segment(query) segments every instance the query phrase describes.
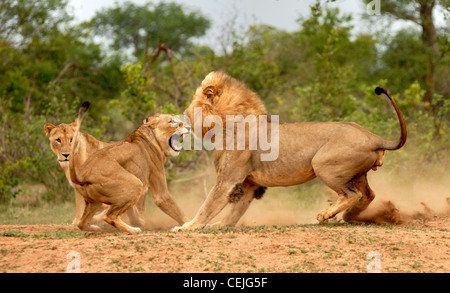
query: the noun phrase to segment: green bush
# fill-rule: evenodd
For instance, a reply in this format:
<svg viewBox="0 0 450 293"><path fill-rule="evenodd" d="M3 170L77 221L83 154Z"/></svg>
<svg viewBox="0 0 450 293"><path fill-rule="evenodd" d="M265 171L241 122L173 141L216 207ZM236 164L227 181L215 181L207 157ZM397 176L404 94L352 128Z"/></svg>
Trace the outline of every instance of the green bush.
<svg viewBox="0 0 450 293"><path fill-rule="evenodd" d="M138 6L128 3L101 11L93 21L79 25L73 24L67 12L66 1L40 1L41 6L26 0L19 6L15 1L7 0L0 7L0 15L5 16L6 27L0 27L0 204L6 204L30 186L39 185L45 187L45 191L38 195L43 202L60 202L72 199L73 192L58 164L43 130L43 125L48 122L55 124L72 122L76 118L80 102L87 100L92 104L81 130L101 140L121 140L141 124L143 119L157 112L181 114L189 104L195 91L207 73L213 70L223 70L242 81L260 95L270 114L278 114L283 122L306 121L352 121L385 138L396 139L399 135L398 120L388 98L374 94L374 88L379 85L390 91L404 113L408 130L408 139L404 148L389 159L396 163L395 168L408 168L412 165L434 163L449 164L450 128L449 69L448 30L444 28L437 29L437 44L442 55L436 65L435 77L436 87L431 102L424 102L426 57L419 31L399 31L392 34L372 33L354 33L352 16L341 14L338 9L322 7L319 0L311 8L310 16L298 19L298 31L288 32L265 25L253 25L243 34L232 29L221 40L231 40L221 56L206 45L194 46L189 37L202 35L210 23L197 12L184 15L202 21L183 24L170 13L181 16L184 10L176 5L148 5ZM177 158L170 158L166 168L168 180L194 172L211 154L204 151L183 151ZM158 39L154 39L149 26L142 32L142 23L153 22L146 15L153 15L157 6L160 11L165 11L164 20L172 30L158 32L167 34L167 40L161 37L168 50L157 50ZM108 25L115 29L113 52L105 53L101 46L93 42L93 36L108 31ZM149 8L149 12L135 16L143 22L131 22L125 27L107 15L118 14L129 20L126 13ZM171 32L181 25L180 31L188 30L181 43L175 41L180 36ZM125 51L134 45L132 60ZM128 32L134 32L133 41L128 40ZM159 53L158 58L152 59L154 53Z"/></svg>

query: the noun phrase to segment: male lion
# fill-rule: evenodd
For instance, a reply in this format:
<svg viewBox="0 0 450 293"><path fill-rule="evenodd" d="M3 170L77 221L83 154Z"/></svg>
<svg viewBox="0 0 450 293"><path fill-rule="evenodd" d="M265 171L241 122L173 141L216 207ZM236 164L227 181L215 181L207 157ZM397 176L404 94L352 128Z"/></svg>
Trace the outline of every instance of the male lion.
<svg viewBox="0 0 450 293"><path fill-rule="evenodd" d="M358 221L358 216L369 204L375 196L368 184L366 173L382 164L381 160L385 150L397 150L405 144L407 135L405 122L400 110L387 91L377 86L376 94L386 93L395 108L400 123L401 135L399 142L384 139L372 133L355 123L339 122L311 122L283 123L267 122L267 133L278 129L279 145L277 151L278 157L270 161L261 160L261 154L268 153L259 146L252 151L248 146L249 129L247 127L245 139L246 148L242 150L231 149L214 150L214 161L217 172L216 183L193 219L175 230L202 228L229 203L233 206L230 211L219 224L229 226L235 225L247 209L253 198L260 198L267 187L296 185L304 183L316 177L338 194L337 201L317 215L319 223L333 217L341 211L346 211L343 217L345 221ZM216 128L218 123L205 123L205 117L213 115L222 119L223 131L236 128L225 129L227 115L248 117L252 115L266 115L266 109L257 94L248 89L243 83L222 72L211 72L205 78L195 92L192 103L184 113L193 123L193 132L197 134L196 125L202 125L202 136L205 137L212 127ZM201 108L201 117L197 114ZM253 129L251 133L255 133L257 129ZM258 116L260 121L262 116Z"/></svg>
<svg viewBox="0 0 450 293"><path fill-rule="evenodd" d="M129 226L121 220L121 216L129 209L137 203L150 189L155 203L158 207L180 224L186 223L187 219L173 199L168 191L164 168L167 156L177 156L181 150L177 140L183 135L189 133L190 127L185 127L181 121L174 115L166 114L157 114L144 120L143 124L124 140L113 145L101 149L88 158L83 165L77 167L77 160L71 160L69 164L71 182L80 188L80 192L86 203L86 207L78 226L82 230L98 231L98 227L89 223L93 215L105 204L110 206L104 217L105 221L118 229L132 234L140 232L139 228ZM84 115L90 104L84 103L80 109L77 125L73 136L72 153L75 158L79 156L83 147L83 143L79 129Z"/></svg>

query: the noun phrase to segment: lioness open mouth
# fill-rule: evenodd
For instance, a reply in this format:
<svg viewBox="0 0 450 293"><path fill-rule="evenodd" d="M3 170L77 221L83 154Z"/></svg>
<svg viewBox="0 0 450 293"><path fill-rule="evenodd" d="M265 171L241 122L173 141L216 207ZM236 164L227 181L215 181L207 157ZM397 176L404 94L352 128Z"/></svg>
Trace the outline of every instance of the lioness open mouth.
<svg viewBox="0 0 450 293"><path fill-rule="evenodd" d="M182 150L182 146L180 146L180 139L182 142L183 134L173 134L169 140L169 145L174 151L179 152Z"/></svg>

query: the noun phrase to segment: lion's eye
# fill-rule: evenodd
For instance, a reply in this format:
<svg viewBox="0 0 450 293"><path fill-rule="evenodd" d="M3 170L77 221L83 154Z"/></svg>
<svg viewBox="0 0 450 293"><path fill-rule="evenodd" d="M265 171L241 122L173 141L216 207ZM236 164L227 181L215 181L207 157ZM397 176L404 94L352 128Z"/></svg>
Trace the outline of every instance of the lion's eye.
<svg viewBox="0 0 450 293"><path fill-rule="evenodd" d="M178 122L174 120L172 120L169 122L171 127L177 127L178 126Z"/></svg>
<svg viewBox="0 0 450 293"><path fill-rule="evenodd" d="M61 140L62 139L58 138L55 140L59 143L61 143Z"/></svg>

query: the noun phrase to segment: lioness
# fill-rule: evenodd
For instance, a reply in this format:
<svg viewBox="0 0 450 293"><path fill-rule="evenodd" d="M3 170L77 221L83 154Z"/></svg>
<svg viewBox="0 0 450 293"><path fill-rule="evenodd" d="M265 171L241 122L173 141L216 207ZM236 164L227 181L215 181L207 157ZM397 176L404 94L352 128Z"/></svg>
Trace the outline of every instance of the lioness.
<svg viewBox="0 0 450 293"><path fill-rule="evenodd" d="M140 232L140 228L129 226L121 220L121 216L144 196L150 188L155 203L158 207L180 224L185 223L187 219L169 193L165 175L164 165L168 156L177 156L181 150L178 140L182 135L189 133L190 128L185 126L175 115L163 114L157 114L146 119L140 127L122 141L110 146L101 149L88 158L84 164L78 167L76 159L69 162L70 176L72 183L78 187L86 203L86 207L78 226L82 230L96 231L100 228L89 223L93 215L101 208L102 204L107 204L109 207L104 217L105 221L119 230L134 234ZM72 144L72 153L75 159L81 154L83 143L79 129L89 104L84 103L80 110Z"/></svg>
<svg viewBox="0 0 450 293"><path fill-rule="evenodd" d="M333 217L341 211L346 211L343 217L345 221L358 221L358 216L369 204L375 196L368 184L366 173L382 164L381 160L385 150L397 150L405 144L407 135L405 122L400 110L387 91L377 87L376 94L386 94L394 106L400 123L401 135L399 141L390 141L377 136L355 123L339 122L311 122L283 123L267 122L267 137L273 131L278 130L277 158L273 160L263 161L260 154L268 153L259 146L253 150L248 147L249 131L247 127L245 139L246 148L242 150L231 149L214 150L214 161L217 172L216 183L193 219L180 227L175 227L173 230L202 228L229 203L233 206L230 211L219 224L229 226L235 225L247 209L253 198L260 198L267 187L296 185L304 183L316 177L338 194L337 201L317 215L319 223ZM190 118L195 135L197 124L202 126L200 133L203 137L211 130L217 127L217 123L205 123L206 117L219 117L224 132L233 128L225 129L227 115L248 117L254 114L260 121L267 111L257 94L248 89L243 83L222 72L211 72L205 78L195 92L191 105L183 113ZM201 116L196 109L201 109Z"/></svg>
<svg viewBox="0 0 450 293"><path fill-rule="evenodd" d="M102 148L117 143L115 142L103 142L88 134L80 132L79 140L82 146L79 151L79 155L75 158L71 155L71 145L76 127L78 122L78 118L70 124L62 123L56 126L51 123L46 123L44 126L44 130L50 142L51 149L57 156L58 163L64 172L67 180L74 190L76 209L75 217L72 223L74 225L78 225L85 208L85 202L83 196L80 194L79 187L73 184L70 178L69 165L69 161L73 159L77 161L76 165L81 166L91 154ZM127 214L132 225L143 226L144 222L145 204L145 194L134 207ZM98 215L94 216L94 221L97 222L102 219L102 214L103 210L100 209Z"/></svg>

